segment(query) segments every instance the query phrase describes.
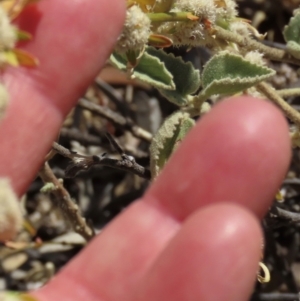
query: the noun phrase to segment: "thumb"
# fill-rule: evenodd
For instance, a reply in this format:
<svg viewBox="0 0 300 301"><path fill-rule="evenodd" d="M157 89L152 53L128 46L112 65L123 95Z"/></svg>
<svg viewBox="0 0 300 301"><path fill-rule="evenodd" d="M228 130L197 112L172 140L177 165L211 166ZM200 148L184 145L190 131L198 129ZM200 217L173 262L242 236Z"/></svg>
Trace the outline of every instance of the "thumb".
<svg viewBox="0 0 300 301"><path fill-rule="evenodd" d="M1 122L0 131L1 142L0 155L0 177L4 176L10 178L17 193L21 195L37 171L42 161L57 133L65 115L75 103L104 63L121 29L124 17L125 8L124 1L120 0L103 1L83 0L72 1L50 0L44 0L28 6L18 19L17 24L21 29L32 33L34 39L21 47L39 59L40 64L36 69L12 68L7 70L4 75L4 82L10 91L11 100L5 119Z"/></svg>

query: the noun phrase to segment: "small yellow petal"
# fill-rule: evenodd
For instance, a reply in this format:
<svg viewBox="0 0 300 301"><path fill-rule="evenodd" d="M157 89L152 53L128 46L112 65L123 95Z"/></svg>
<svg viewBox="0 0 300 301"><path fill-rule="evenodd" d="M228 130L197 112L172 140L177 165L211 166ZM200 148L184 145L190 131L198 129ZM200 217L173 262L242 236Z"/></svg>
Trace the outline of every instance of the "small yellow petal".
<svg viewBox="0 0 300 301"><path fill-rule="evenodd" d="M172 40L165 36L156 34L151 34L149 37L148 45L155 47L164 48L172 46Z"/></svg>

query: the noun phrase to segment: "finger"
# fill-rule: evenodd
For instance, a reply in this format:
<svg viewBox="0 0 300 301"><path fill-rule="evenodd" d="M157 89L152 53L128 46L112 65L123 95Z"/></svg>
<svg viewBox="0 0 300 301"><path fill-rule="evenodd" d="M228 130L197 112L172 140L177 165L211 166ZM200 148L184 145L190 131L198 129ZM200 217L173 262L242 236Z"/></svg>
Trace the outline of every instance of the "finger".
<svg viewBox="0 0 300 301"><path fill-rule="evenodd" d="M69 299L75 301L89 300L90 301L102 300L117 301L121 300L125 301L130 300L132 293L148 268L157 257L165 245L176 233L180 226L177 221L142 201L139 201L134 204L112 223L97 237L66 267L47 286L33 294L41 301L55 300L67 297Z"/></svg>
<svg viewBox="0 0 300 301"><path fill-rule="evenodd" d="M252 204L247 203L242 197L248 198L247 194L240 194L238 184L242 186L247 192L257 184L259 189L255 196L265 204L260 207L267 207L267 201L263 197L276 190L277 180L282 177L287 167L289 156L289 145L287 127L283 118L279 112L267 103L250 98L237 100L232 99L212 110L196 127L178 149L178 153L189 159L189 165L192 161L195 166L182 166L182 159L175 154L166 170L168 176L164 176L165 171L155 183L153 188L145 195L142 201L137 202L131 206L113 222L67 267L47 287L36 293L44 301L49 295L52 300L61 296L66 296L75 301L84 293L92 299L101 298L105 300L131 300L131 293L160 253L180 228L180 223L191 211L191 206L187 207L186 200L197 209L205 204L203 198L210 198L211 190L218 189L218 185L225 186L227 179L229 184L233 186L229 200L253 208ZM199 191L199 183L206 180L200 176L213 178L214 172L211 165L202 163L211 156L224 159L231 174L235 169L237 173L241 172L232 156L233 146L237 147L240 153L246 152L250 153L249 149L260 154L266 144L274 145L274 134L267 125L258 129L254 124L251 132L247 122L253 121L248 111L252 114L256 114L255 124L263 125L272 122L273 130L277 132L277 147L272 155L272 160L268 159L260 167L259 179L254 177L245 178L243 170L242 175L247 183L236 183L232 180L233 174L228 178L218 176L211 183L210 190ZM206 134L201 128L206 126L206 130L212 127L212 121L218 124L218 141L223 141L228 135L228 128L238 128L233 136L229 137L229 149L222 149L216 141L212 144L208 138L214 140L210 131ZM188 181L191 172L192 184L184 196L179 197L172 191L177 189L176 185L184 180ZM274 166L278 166L276 179L266 183L271 186L267 186L262 189L259 183L260 178L265 183L265 177ZM252 174L254 157L245 157L246 162L240 162ZM220 116L219 109L226 108L226 112L231 118L229 123L227 118ZM202 144L198 144L198 139L204 140L206 136L206 145L203 149ZM170 175L170 169L181 170L175 175ZM182 207L181 220L177 219ZM213 202L219 202L224 200L215 198ZM236 116L237 110L244 118ZM197 150L185 146L186 144L197 148ZM169 192L163 189L164 185L169 188ZM234 186L237 190L237 195L234 194ZM74 287L72 291L67 288ZM234 177L238 179L238 174Z"/></svg>
<svg viewBox="0 0 300 301"><path fill-rule="evenodd" d="M172 156L161 175L148 192L148 199L152 203L165 208L177 218L181 220L201 206L219 201L226 201L239 203L249 208L261 217L265 212L273 199L287 171L291 154L290 141L287 124L281 112L269 102L247 97L231 98L219 104L206 116L193 129L178 151Z"/></svg>
<svg viewBox="0 0 300 301"><path fill-rule="evenodd" d="M258 221L247 211L235 205L219 204L207 207L193 215L184 223L182 228L159 257L143 280L134 300L179 301L187 300L192 301L201 300L248 301L254 285L258 268L258 262L260 258L262 237Z"/></svg>
<svg viewBox="0 0 300 301"><path fill-rule="evenodd" d="M10 177L14 187L19 194L23 193L28 184L37 171L42 161L58 131L64 116L76 102L100 69L107 57L121 29L124 16L124 1L120 0L104 1L82 0L75 1L43 0L27 8L18 20L18 25L33 34L33 41L21 46L39 59L40 65L35 69L28 69L20 68L7 70L3 79L9 90L11 101L5 119L1 122L0 133L1 140L0 157L0 176Z"/></svg>

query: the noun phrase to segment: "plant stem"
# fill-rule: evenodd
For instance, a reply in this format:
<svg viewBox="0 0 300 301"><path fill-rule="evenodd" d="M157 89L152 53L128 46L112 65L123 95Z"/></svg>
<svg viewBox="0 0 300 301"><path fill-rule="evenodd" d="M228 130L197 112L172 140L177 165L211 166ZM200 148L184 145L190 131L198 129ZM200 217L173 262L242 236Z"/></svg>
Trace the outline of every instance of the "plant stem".
<svg viewBox="0 0 300 301"><path fill-rule="evenodd" d="M171 13L149 13L146 15L150 18L151 22L162 22L181 21L195 21L199 19L198 17L189 12L173 12Z"/></svg>
<svg viewBox="0 0 300 301"><path fill-rule="evenodd" d="M264 94L267 98L271 100L280 107L287 117L292 121L299 127L300 125L300 113L290 106L277 92L273 87L266 83L264 82L260 82L256 87L258 91Z"/></svg>
<svg viewBox="0 0 300 301"><path fill-rule="evenodd" d="M52 191L54 197L55 205L58 206L69 220L72 225L74 231L81 235L88 241L92 239L94 235L94 231L87 225L85 219L80 215L78 206L73 202L68 192L56 177L49 166L48 162L45 162L39 172L39 175L45 184L48 183L52 183L56 189Z"/></svg>
<svg viewBox="0 0 300 301"><path fill-rule="evenodd" d="M242 47L250 51L255 50L263 53L265 58L277 61L285 62L297 65L300 65L300 60L298 60L285 51L281 49L273 48L265 45L249 37L240 35L236 33L231 32L222 28L223 27L215 26L212 30L212 35L214 35L218 38L228 42L232 42L237 44Z"/></svg>
<svg viewBox="0 0 300 301"><path fill-rule="evenodd" d="M191 103L192 103L194 109L198 110L198 115L200 114L201 110L201 108L203 104L208 98L210 96L208 96L203 93L201 93L203 90L197 95L193 96Z"/></svg>
<svg viewBox="0 0 300 301"><path fill-rule="evenodd" d="M288 97L299 96L300 94L300 88L291 88L289 89L285 89L277 90L277 93L282 97Z"/></svg>

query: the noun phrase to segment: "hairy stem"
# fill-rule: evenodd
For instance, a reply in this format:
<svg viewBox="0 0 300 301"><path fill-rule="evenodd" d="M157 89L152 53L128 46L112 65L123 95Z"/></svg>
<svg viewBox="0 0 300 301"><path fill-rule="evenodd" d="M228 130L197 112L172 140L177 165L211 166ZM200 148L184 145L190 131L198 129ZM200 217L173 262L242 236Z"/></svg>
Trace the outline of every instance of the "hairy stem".
<svg viewBox="0 0 300 301"><path fill-rule="evenodd" d="M222 28L223 27L215 26L212 30L212 34L218 38L228 42L232 42L250 51L256 50L263 53L265 58L277 61L285 62L297 65L300 65L300 61L293 57L285 51L281 49L269 47L247 36L243 36L236 33L231 32Z"/></svg>
<svg viewBox="0 0 300 301"><path fill-rule="evenodd" d="M257 90L263 94L269 99L273 101L276 105L278 105L288 118L292 121L299 127L300 127L300 113L290 106L277 92L273 87L263 81L256 86Z"/></svg>
<svg viewBox="0 0 300 301"><path fill-rule="evenodd" d="M149 13L146 15L150 18L151 22L161 22L180 21L195 21L199 19L199 17L195 16L189 12L173 12L169 13Z"/></svg>
<svg viewBox="0 0 300 301"><path fill-rule="evenodd" d="M300 88L287 88L289 89L285 89L277 90L277 93L282 97L288 97L299 96L300 94Z"/></svg>

